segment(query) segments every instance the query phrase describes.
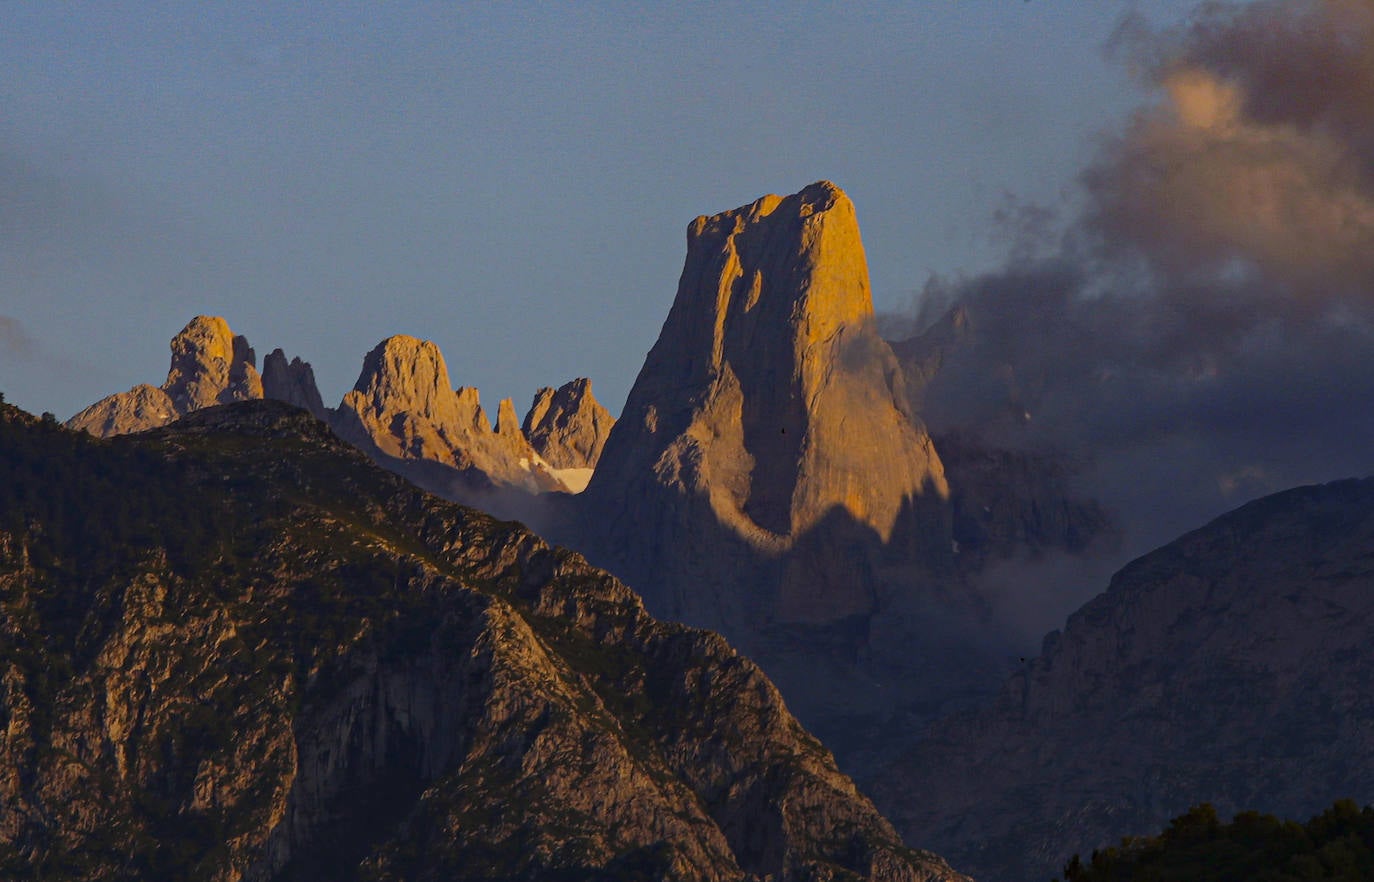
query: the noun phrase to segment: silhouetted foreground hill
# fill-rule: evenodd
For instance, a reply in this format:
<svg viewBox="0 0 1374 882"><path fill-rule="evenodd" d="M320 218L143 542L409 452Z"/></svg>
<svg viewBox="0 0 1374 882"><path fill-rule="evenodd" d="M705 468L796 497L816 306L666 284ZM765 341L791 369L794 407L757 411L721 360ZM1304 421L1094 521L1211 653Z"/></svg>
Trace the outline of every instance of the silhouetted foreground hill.
<svg viewBox="0 0 1374 882"><path fill-rule="evenodd" d="M0 405L0 877L17 880L339 880L598 879L961 880L934 855L909 850L785 708L770 682L717 635L651 620L635 594L573 553L550 547L522 528L425 495L373 465L305 413L274 401L207 408L151 433L98 440Z"/></svg>

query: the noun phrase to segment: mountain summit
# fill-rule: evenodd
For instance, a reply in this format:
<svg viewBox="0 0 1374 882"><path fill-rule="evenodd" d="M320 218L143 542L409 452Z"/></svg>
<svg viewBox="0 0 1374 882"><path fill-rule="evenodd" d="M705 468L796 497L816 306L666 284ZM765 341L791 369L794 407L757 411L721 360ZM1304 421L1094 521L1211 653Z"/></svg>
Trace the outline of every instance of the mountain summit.
<svg viewBox="0 0 1374 882"><path fill-rule="evenodd" d="M923 702L957 692L978 662L955 661L968 653L942 636L954 630L922 627L926 637L914 642L907 623L933 605L965 622L981 613L968 595L945 589L952 568L949 493L944 467L920 419L911 411L903 373L889 345L876 334L866 259L853 204L837 186L824 180L787 197L769 195L734 210L694 219L687 228L687 253L675 300L609 437L588 489L572 501L561 538L636 587L657 614L722 631L769 669L800 714L842 744L852 713L887 714L915 688Z"/></svg>
<svg viewBox="0 0 1374 882"><path fill-rule="evenodd" d="M172 357L167 379L160 388L142 384L126 392L107 396L71 418L67 425L101 437L145 430L163 425L193 411L213 405L264 398L263 381L256 368L255 354L243 335L234 335L224 318L204 315L193 318L170 342Z"/></svg>
<svg viewBox="0 0 1374 882"><path fill-rule="evenodd" d="M545 387L538 390L523 423L523 431L536 451L556 469L595 469L607 437L615 419L592 395L591 382L588 378L578 378L558 388Z"/></svg>
<svg viewBox="0 0 1374 882"><path fill-rule="evenodd" d="M354 390L345 395L332 421L340 434L366 451L386 460L417 464L421 469L438 464L458 470L465 482L475 488L509 485L535 492L563 488L520 432L510 401L502 401L496 432L481 407L476 388L452 389L446 364L437 345L404 334L383 339L366 357ZM403 473L426 486L425 474L402 469ZM452 495L463 496L463 490L456 486L447 488Z"/></svg>
<svg viewBox="0 0 1374 882"><path fill-rule="evenodd" d="M590 490L601 495L659 493L698 498L720 523L755 547L779 552L837 508L887 539L906 500L924 493L947 494L943 469L924 431L905 409L901 372L890 351L871 329L872 305L866 260L852 201L833 183L822 181L786 198L770 194L738 209L694 220L688 229L688 251L675 302L633 388Z"/></svg>

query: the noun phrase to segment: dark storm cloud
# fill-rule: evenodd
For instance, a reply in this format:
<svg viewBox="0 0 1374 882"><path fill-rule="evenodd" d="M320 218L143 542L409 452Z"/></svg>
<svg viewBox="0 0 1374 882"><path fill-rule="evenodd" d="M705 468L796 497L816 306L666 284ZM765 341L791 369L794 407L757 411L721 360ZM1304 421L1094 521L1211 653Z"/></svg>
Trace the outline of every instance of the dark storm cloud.
<svg viewBox="0 0 1374 882"><path fill-rule="evenodd" d="M1254 495L1298 483L1374 472L1374 175L1374 3L1330 1L1207 5L1183 28L1155 34L1128 22L1113 46L1141 74L1156 100L1136 113L1082 176L1085 210L1046 248L1048 217L1029 211L1012 218L1018 244L1004 270L970 280L929 284L915 322L930 329L921 341L898 347L942 363L929 387L917 390L920 410L935 430L972 429L1001 444L1068 450L1090 458L1085 485L1121 514L1132 552L1169 538ZM937 321L954 306L963 307L963 322Z"/></svg>

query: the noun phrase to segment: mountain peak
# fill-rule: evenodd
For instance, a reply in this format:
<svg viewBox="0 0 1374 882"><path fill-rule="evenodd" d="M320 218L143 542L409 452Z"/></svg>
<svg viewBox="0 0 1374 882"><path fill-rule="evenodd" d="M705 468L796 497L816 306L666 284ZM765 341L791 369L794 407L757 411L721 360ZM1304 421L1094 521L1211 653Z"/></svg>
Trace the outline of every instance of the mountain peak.
<svg viewBox="0 0 1374 882"><path fill-rule="evenodd" d="M233 334L223 317L201 315L192 319L170 342L172 355L170 371L163 387L181 414L212 405L263 397L261 380L257 372L255 354L244 336Z"/></svg>
<svg viewBox="0 0 1374 882"><path fill-rule="evenodd" d="M367 356L354 390L344 395L334 424L342 435L365 450L382 453L384 462L419 464L421 470L410 469L404 473L440 493L466 498L469 492L508 484L532 492L565 489L564 485L537 465L538 458L522 434L511 401L499 402L496 432L485 417L476 388L453 388L443 355L435 343L406 335L395 335L382 340ZM448 473L438 480L426 463L457 469L461 481L453 484Z"/></svg>
<svg viewBox="0 0 1374 882"><path fill-rule="evenodd" d="M594 398L589 378L576 378L555 390L549 387L539 389L523 422L523 431L536 451L555 468L595 468L606 439L615 421L608 411Z"/></svg>
<svg viewBox="0 0 1374 882"><path fill-rule="evenodd" d="M719 520L756 545L785 545L839 507L886 538L905 501L930 489L945 493L942 468L923 431L906 413L899 369L890 349L871 328L872 305L866 260L852 201L834 184L822 180L789 197L766 196L735 210L698 218L689 226L687 255L673 307L629 397L624 415L606 448L612 469L592 483L628 485L665 477L708 499Z"/></svg>
<svg viewBox="0 0 1374 882"><path fill-rule="evenodd" d="M159 389L143 384L127 392L109 396L85 409L67 422L69 427L104 436L140 431L162 425L190 412L214 405L264 398L263 382L257 370L255 353L244 336L234 334L223 317L201 315L192 319L170 342L171 362L166 380Z"/></svg>
<svg viewBox="0 0 1374 882"><path fill-rule="evenodd" d="M354 390L362 394L375 406L387 410L398 404L404 404L407 411L418 416L445 419L451 416L453 393L446 364L436 343L406 335L394 335L384 339L366 355Z"/></svg>
<svg viewBox="0 0 1374 882"><path fill-rule="evenodd" d="M497 418L494 431L496 435L509 436L519 435L521 431L519 421L516 415L512 399L504 398L499 401L498 406Z"/></svg>
<svg viewBox="0 0 1374 882"><path fill-rule="evenodd" d="M432 459L453 465L452 442L446 437L457 424L457 402L442 354L435 343L406 335L394 335L384 339L368 352L353 390L345 395L339 411L356 417L365 436L385 455L406 459Z"/></svg>
<svg viewBox="0 0 1374 882"><path fill-rule="evenodd" d="M317 418L324 419L326 414L311 365L297 357L288 362L284 352L279 348L274 350L263 359L262 380L265 398L283 401L306 410Z"/></svg>
<svg viewBox="0 0 1374 882"><path fill-rule="evenodd" d="M838 186L822 180L791 196L767 195L742 208L696 219L688 228L688 254L679 288L679 302L689 288L713 316L718 354L727 317L760 309L766 314L755 322L769 328L781 320L802 330L802 343L813 344L830 336L842 325L868 319L873 313L866 257L853 204Z"/></svg>

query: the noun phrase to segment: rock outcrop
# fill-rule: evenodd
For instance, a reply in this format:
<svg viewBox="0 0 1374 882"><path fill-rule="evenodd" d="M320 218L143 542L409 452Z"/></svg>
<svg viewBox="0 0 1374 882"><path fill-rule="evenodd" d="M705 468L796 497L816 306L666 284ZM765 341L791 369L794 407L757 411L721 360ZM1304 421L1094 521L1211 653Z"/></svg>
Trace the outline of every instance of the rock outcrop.
<svg viewBox="0 0 1374 882"><path fill-rule="evenodd" d="M266 398L290 403L325 421L387 467L448 498L492 508L512 517L529 515L532 494L582 489L590 473L580 468L562 470L549 466L526 440L510 400L500 402L495 429L481 408L476 388L451 389L447 369L436 344L401 335L386 339L367 355L357 383L336 411L325 408L310 364L276 349L264 359L262 375L256 371L254 352L244 337L234 335L223 318L197 316L171 341L172 359L168 378L160 389L145 385L100 400L72 418L67 425L102 437L142 431L164 425L210 405ZM584 401L575 395L567 399L569 418L554 425L553 442L575 452L586 437L583 422L602 438L612 422L591 396L588 385Z"/></svg>
<svg viewBox="0 0 1374 882"><path fill-rule="evenodd" d="M273 401L203 409L169 427L100 444L0 405L0 736L0 876L67 882L136 879L276 880L496 880L597 879L968 882L933 854L910 850L791 715L763 673L714 634L657 623L626 587L571 552L550 548L526 530L428 496L373 466L300 411ZM437 369L404 360L420 392L434 388L431 415L454 405Z"/></svg>
<svg viewBox="0 0 1374 882"><path fill-rule="evenodd" d="M319 419L326 419L327 413L311 365L297 357L288 362L282 349L275 349L264 358L262 373L263 396L269 399L283 401L306 410Z"/></svg>
<svg viewBox="0 0 1374 882"><path fill-rule="evenodd" d="M953 352L966 343L971 333L969 313L966 308L959 306L950 309L936 322L920 333L907 339L891 342L892 349L904 372L908 396L917 411L922 411L926 389Z"/></svg>
<svg viewBox="0 0 1374 882"><path fill-rule="evenodd" d="M875 778L875 799L900 827L913 832L980 878L1029 882L1057 873L1069 856L1157 830L1165 820L1207 801L1224 815L1251 809L1297 817L1312 815L1338 798L1374 801L1374 659L1367 649L1374 641L1374 478L1294 489L1249 504L1129 564L1112 578L1109 589L1070 617L1065 628L1046 637L1042 654L1013 676L992 708L951 717L934 727L903 760Z"/></svg>
<svg viewBox="0 0 1374 882"><path fill-rule="evenodd" d="M652 553L680 546L706 524L754 552L774 557L786 553L827 518L837 518L886 541L904 507L917 497L947 494L941 463L922 427L905 410L901 373L886 345L870 328L872 309L865 259L852 203L836 186L822 181L791 197L767 196L737 210L695 220L688 230L688 251L676 299L611 434L585 498L605 511L611 522L633 530ZM674 591L665 610L692 619L706 619L717 598ZM658 562L627 562L635 578L658 568ZM800 619L826 619L831 611L797 609ZM824 593L827 586L810 586L801 593Z"/></svg>
<svg viewBox="0 0 1374 882"><path fill-rule="evenodd" d="M833 184L821 181L790 197L766 196L740 209L694 220L688 231L688 252L676 298L658 340L645 361L588 492L595 497L638 497L662 492L699 499L719 523L753 547L781 552L835 511L888 539L903 507L914 497L947 493L941 463L919 422L906 410L900 370L887 345L874 332L867 266L852 202Z"/></svg>
<svg viewBox="0 0 1374 882"><path fill-rule="evenodd" d="M128 392L111 395L82 410L66 423L69 428L85 431L99 438L141 431L166 424L181 416L172 400L163 389L140 383Z"/></svg>
<svg viewBox="0 0 1374 882"><path fill-rule="evenodd" d="M800 715L840 747L876 728L856 721L889 715L910 702L933 708L984 677L989 689L1001 678L967 635L987 614L979 599L961 588L952 547L949 490L941 460L920 420L910 410L900 365L874 328L866 263L853 205L838 187L821 181L790 197L767 196L734 211L697 219L687 228L688 250L675 302L608 439L588 489L571 503L576 516L561 538L635 586L655 613L719 630L765 665Z"/></svg>
<svg viewBox="0 0 1374 882"><path fill-rule="evenodd" d="M160 389L145 385L102 399L71 418L66 425L101 437L140 431L162 425L201 408L238 401L264 398L263 382L256 369L255 353L243 336L233 334L225 320L219 317L196 316L170 342L172 357L168 376Z"/></svg>
<svg viewBox="0 0 1374 882"><path fill-rule="evenodd" d="M197 316L170 343L172 358L168 377L162 388L169 396L180 413L185 414L205 407L237 401L261 399L263 395L261 378L256 369L256 354L242 335L234 335L222 317Z"/></svg>
<svg viewBox="0 0 1374 882"><path fill-rule="evenodd" d="M615 421L611 414L593 397L590 379L578 378L558 388L545 387L538 390L522 424L523 431L532 446L546 462L556 469L595 469L607 438Z"/></svg>
<svg viewBox="0 0 1374 882"><path fill-rule="evenodd" d="M505 486L530 493L566 489L523 437L510 400L501 402L497 430L493 430L474 388L453 389L443 356L436 344L403 334L386 338L368 354L354 389L345 395L331 422L343 437L426 488L451 498L477 503L482 494Z"/></svg>

